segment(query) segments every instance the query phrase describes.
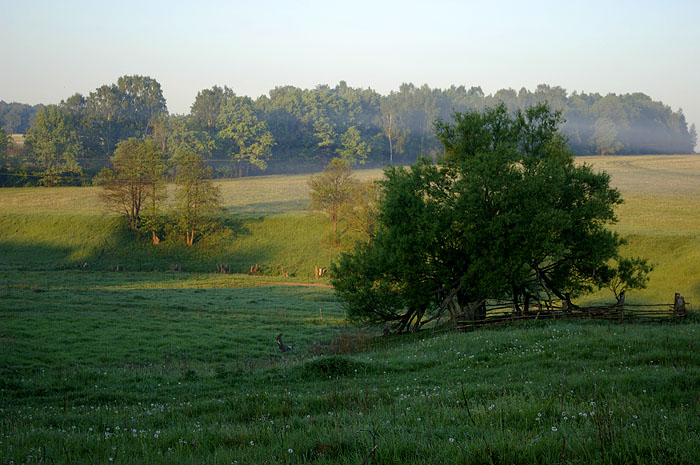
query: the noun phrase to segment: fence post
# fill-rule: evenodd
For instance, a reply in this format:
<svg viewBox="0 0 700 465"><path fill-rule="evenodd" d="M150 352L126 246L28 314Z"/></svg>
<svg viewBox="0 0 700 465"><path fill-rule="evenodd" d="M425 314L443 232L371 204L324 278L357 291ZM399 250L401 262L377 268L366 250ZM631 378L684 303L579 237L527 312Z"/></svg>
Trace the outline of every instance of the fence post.
<svg viewBox="0 0 700 465"><path fill-rule="evenodd" d="M686 310L684 297L679 294L681 293L675 293L674 300L674 315L677 316L685 316L686 314Z"/></svg>
<svg viewBox="0 0 700 465"><path fill-rule="evenodd" d="M625 295L625 291L623 290L620 294L617 304L618 308L619 306L620 321L624 321L624 311Z"/></svg>

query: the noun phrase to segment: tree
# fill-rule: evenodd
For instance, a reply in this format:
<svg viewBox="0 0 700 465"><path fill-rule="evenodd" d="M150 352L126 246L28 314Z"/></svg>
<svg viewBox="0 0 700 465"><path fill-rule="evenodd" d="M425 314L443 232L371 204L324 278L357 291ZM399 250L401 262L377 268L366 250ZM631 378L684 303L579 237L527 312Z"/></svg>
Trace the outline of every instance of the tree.
<svg viewBox="0 0 700 465"><path fill-rule="evenodd" d="M370 181L356 183L351 196L350 201L343 205L341 211L341 215L344 219L348 231L355 233L364 243L369 243L373 235L377 225L378 205L381 193L380 186L377 182Z"/></svg>
<svg viewBox="0 0 700 465"><path fill-rule="evenodd" d="M154 79L148 76L132 75L119 77L116 87L120 98L121 114L127 124L128 136L143 137L147 135L152 120L161 115L167 115L167 108L160 84Z"/></svg>
<svg viewBox="0 0 700 465"><path fill-rule="evenodd" d="M10 144L11 139L9 135L5 133L5 132L2 126L0 126L0 160L2 160L6 154L6 152Z"/></svg>
<svg viewBox="0 0 700 465"><path fill-rule="evenodd" d="M214 85L211 89L204 89L198 92L194 102L191 107L190 115L194 124L198 129L206 132L210 137L214 137L218 118L222 109L228 100L235 96L232 90L225 86L222 88Z"/></svg>
<svg viewBox="0 0 700 465"><path fill-rule="evenodd" d="M102 155L109 156L113 154L114 149L120 138L121 127L123 118L122 116L121 99L118 87L113 84L111 85L104 85L89 94L87 101L87 111L90 122L96 133L97 145L101 148Z"/></svg>
<svg viewBox="0 0 700 465"><path fill-rule="evenodd" d="M697 144L698 140L697 139L697 132L695 123L692 123L689 129L689 137L690 139L689 144L691 148L691 153L695 153L695 148Z"/></svg>
<svg viewBox="0 0 700 465"><path fill-rule="evenodd" d="M192 246L197 236L202 231L202 224L208 215L220 208L220 189L211 183L211 168L207 166L204 158L190 151L182 151L176 155L177 173L175 181L178 187L177 191L179 224L184 232L187 246Z"/></svg>
<svg viewBox="0 0 700 465"><path fill-rule="evenodd" d="M230 140L233 144L231 156L238 169L239 178L246 174L251 166L264 170L267 165L267 160L271 155L271 150L275 142L264 121L260 121L255 114L250 98L231 97L222 110L218 120L219 131L218 136L225 140Z"/></svg>
<svg viewBox="0 0 700 465"><path fill-rule="evenodd" d="M78 137L74 122L70 115L54 104L40 109L37 115L35 127L27 132L26 143L36 158L36 163L42 171L41 183L48 186L54 185L60 182L62 176L67 172L70 177L81 173L81 169L77 159L82 151L82 145Z"/></svg>
<svg viewBox="0 0 700 465"><path fill-rule="evenodd" d="M622 144L617 139L618 133L617 126L613 120L607 117L601 117L596 120L594 127L594 132L592 136L592 142L601 156L608 154L614 154L622 148Z"/></svg>
<svg viewBox="0 0 700 465"><path fill-rule="evenodd" d="M512 114L502 105L479 112L456 113L452 123L436 122L436 133L444 148L445 154L437 165L426 159L409 168L388 168L382 182L383 194L379 203L379 222L371 241L351 254L344 254L333 267L332 281L338 293L348 304L350 317L360 321L392 323L397 331L415 329L448 311L451 317L477 318L483 316L485 299L510 299L516 312L528 312L535 303L558 298L573 306L572 299L598 288L608 287L615 276L625 279L628 288L643 287L647 270L644 259L636 259L632 274L618 251L624 240L605 227L615 221L614 208L622 202L618 191L610 187L610 176L576 164L559 129L562 121L560 113L551 111L546 103Z"/></svg>
<svg viewBox="0 0 700 465"><path fill-rule="evenodd" d="M364 164L370 149L368 144L362 141L361 135L359 131L355 126L351 126L345 133L341 135L341 141L342 147L337 149L336 152L349 166L353 166L357 164Z"/></svg>
<svg viewBox="0 0 700 465"><path fill-rule="evenodd" d="M310 177L308 184L310 188L311 206L312 210L323 212L329 216L333 226L333 232L337 234L338 224L344 206L349 202L352 197L354 188L357 182L347 162L338 158L334 158L321 173Z"/></svg>
<svg viewBox="0 0 700 465"><path fill-rule="evenodd" d="M101 171L97 182L103 185L103 190L100 195L103 202L111 209L123 214L127 219L129 228L137 232L142 225L141 213L148 201L149 215L148 226L152 234L154 244L158 243L156 232L156 219L158 215L158 206L164 195L164 189L163 178L167 167L164 154L159 149L156 141L149 139L131 138L119 143L111 160L113 169L107 168Z"/></svg>

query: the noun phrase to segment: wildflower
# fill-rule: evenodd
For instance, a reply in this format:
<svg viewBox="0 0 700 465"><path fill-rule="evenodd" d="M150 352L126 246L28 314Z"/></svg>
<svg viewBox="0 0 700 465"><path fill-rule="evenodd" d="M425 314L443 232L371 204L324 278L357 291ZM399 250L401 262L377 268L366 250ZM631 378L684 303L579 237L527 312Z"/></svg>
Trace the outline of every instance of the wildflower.
<svg viewBox="0 0 700 465"><path fill-rule="evenodd" d="M552 426L552 431L555 432L557 431L557 427L556 426Z"/></svg>
<svg viewBox="0 0 700 465"><path fill-rule="evenodd" d="M288 451L289 454L292 454L293 453L293 449L289 448Z"/></svg>
<svg viewBox="0 0 700 465"><path fill-rule="evenodd" d="M449 441L450 443L454 443L455 439L451 437L450 436Z"/></svg>
<svg viewBox="0 0 700 465"><path fill-rule="evenodd" d="M252 446L254 446L254 442L252 439L250 442L251 447Z"/></svg>

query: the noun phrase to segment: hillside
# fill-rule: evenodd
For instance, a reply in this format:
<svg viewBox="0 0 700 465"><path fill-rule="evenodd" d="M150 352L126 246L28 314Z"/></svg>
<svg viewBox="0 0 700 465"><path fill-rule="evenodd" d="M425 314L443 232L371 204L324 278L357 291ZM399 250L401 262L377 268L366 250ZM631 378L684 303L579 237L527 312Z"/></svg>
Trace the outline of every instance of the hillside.
<svg viewBox="0 0 700 465"><path fill-rule="evenodd" d="M154 248L146 239L136 243L130 233L116 227L116 215L104 211L97 197L98 188L42 188L0 189L0 225L5 233L0 243L3 258L0 269L54 270L88 263L95 270L109 270L117 265L132 271L168 270L171 263L180 263L185 271L211 272L220 264L227 264L233 272L245 272L257 263L270 275L288 274L302 278L312 277L314 266L328 267L337 250L319 246L329 227L326 219L308 213L308 175L267 176L221 181L222 197L232 234L217 241L216 246L188 248L173 240ZM619 211L619 223L613 227L630 241L625 253L647 257L656 265L649 287L630 298L668 302L675 292L682 292L691 302L700 302L700 217L694 213L700 198L700 157L690 156L578 157L578 163L588 163L611 174L613 185L620 189L625 200ZM358 171L362 179L375 179L381 177L381 170Z"/></svg>
<svg viewBox="0 0 700 465"><path fill-rule="evenodd" d="M330 262L334 252L318 245L329 225L325 218L308 215L306 176L254 178L220 182L226 207L236 232L224 247L206 251L163 244L157 248L114 231L115 216L100 212L95 188L0 189L0 283L0 458L3 463L214 463L357 464L361 463L522 464L698 463L700 446L697 395L700 389L699 320L694 312L686 321L661 324L553 321L514 325L465 333L430 331L404 336L376 337L379 330L348 327L343 306L330 289L308 282L313 264ZM700 157L613 157L580 159L610 173L626 199L616 229L630 238L628 253L645 255L657 264L648 290L630 295L631 300L669 301L676 290L694 300L700 292L698 221L693 211L699 197ZM255 276L210 273L224 259L245 271L251 262L261 264L265 275ZM280 332L293 351L281 353L274 340ZM175 274L166 267L170 260L180 260L185 271ZM297 276L279 278L281 263ZM373 170L360 175L374 179L382 173ZM109 271L117 263L127 270Z"/></svg>

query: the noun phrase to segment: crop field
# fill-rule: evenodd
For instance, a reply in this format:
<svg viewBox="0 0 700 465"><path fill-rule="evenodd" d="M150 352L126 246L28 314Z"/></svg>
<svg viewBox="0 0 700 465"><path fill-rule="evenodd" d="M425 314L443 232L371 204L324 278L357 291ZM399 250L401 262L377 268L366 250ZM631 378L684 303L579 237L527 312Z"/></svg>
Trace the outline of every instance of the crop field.
<svg viewBox="0 0 700 465"><path fill-rule="evenodd" d="M307 176L269 176L220 182L230 233L208 247L165 242L156 247L118 231L116 215L102 211L95 188L44 188L0 189L0 436L0 463L138 464L381 464L427 463L444 464L578 464L589 463L692 464L700 462L700 317L694 312L684 321L659 324L553 321L528 323L463 333L428 331L405 336L379 337L380 329L349 327L343 307L324 280L313 280L313 266L328 266L338 251L322 244L330 225L326 218L308 213ZM656 265L648 289L627 294L631 302L669 302L678 291L693 305L700 302L700 156L649 156L645 157L587 157L577 159L609 172L625 198L615 229L629 240L625 253L647 257ZM259 263L262 275L214 273L220 263L240 274ZM282 354L274 341L278 333L294 350ZM359 172L363 179L380 178L380 170ZM610 301L610 295L600 291L587 299ZM181 264L183 272L169 271L172 263Z"/></svg>

